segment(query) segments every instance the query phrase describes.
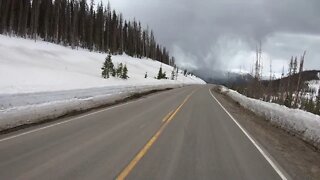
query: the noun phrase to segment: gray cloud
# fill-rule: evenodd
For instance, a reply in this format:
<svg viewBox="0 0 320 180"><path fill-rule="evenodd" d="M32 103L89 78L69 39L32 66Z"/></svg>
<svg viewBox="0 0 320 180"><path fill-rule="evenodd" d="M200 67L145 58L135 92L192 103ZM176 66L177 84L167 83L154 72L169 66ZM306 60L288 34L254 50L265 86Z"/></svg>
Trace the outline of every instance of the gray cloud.
<svg viewBox="0 0 320 180"><path fill-rule="evenodd" d="M191 69L197 69L204 75L212 75L211 71L218 70L236 70L240 68L249 71L252 65L256 44L260 41L262 41L264 53L265 72L268 72L268 64L271 58L274 65L274 70L279 73L292 55L298 55L302 53L305 48L308 51L306 65L308 69L320 68L320 63L318 63L318 58L320 54L320 0L314 0L303 1L299 0L202 0L197 1L191 0L154 0L150 1L144 0L110 0L112 6L123 13L125 17L131 19L135 17L151 27L155 31L158 41L168 47L177 60L179 65Z"/></svg>

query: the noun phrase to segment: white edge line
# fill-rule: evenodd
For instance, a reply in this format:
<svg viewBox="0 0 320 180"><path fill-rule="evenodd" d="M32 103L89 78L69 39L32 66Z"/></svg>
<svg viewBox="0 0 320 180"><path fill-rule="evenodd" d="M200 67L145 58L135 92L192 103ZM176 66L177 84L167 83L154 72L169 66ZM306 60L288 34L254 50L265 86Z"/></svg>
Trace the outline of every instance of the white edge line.
<svg viewBox="0 0 320 180"><path fill-rule="evenodd" d="M273 168L275 170L282 180L286 180L288 179L280 169L271 159L262 149L256 142L247 132L237 121L224 107L216 98L212 93L210 89L209 90L209 91L214 100L218 103L221 107L235 123L242 131L254 145L259 151L268 162Z"/></svg>
<svg viewBox="0 0 320 180"><path fill-rule="evenodd" d="M22 133L15 135L10 136L2 139L0 139L0 142L2 142L19 137L25 135L36 132L49 128L63 124L71 122L79 119L85 117L95 114L105 111L106 111L119 107L136 102L137 101L142 100L140 99L139 99L135 101L132 101L125 103L113 106L100 110L96 111L86 114L75 117L71 119L60 122L59 122L49 125L32 130Z"/></svg>

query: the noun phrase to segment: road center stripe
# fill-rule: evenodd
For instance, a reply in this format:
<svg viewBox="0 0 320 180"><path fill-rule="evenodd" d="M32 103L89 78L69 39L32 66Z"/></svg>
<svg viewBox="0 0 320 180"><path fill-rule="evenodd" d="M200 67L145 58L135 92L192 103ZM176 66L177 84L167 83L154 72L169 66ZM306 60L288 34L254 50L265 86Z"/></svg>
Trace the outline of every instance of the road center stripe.
<svg viewBox="0 0 320 180"><path fill-rule="evenodd" d="M159 137L165 128L172 120L182 107L188 100L191 96L196 90L195 90L190 93L178 107L175 111L171 111L165 118L163 121L163 123L160 128L145 145L137 154L131 161L120 173L116 179L119 180L124 180L134 168L137 164L145 155L152 146L156 141ZM167 117L169 118L166 119L166 117Z"/></svg>
<svg viewBox="0 0 320 180"><path fill-rule="evenodd" d="M174 111L173 110L171 111L164 117L162 121L163 123L167 121Z"/></svg>

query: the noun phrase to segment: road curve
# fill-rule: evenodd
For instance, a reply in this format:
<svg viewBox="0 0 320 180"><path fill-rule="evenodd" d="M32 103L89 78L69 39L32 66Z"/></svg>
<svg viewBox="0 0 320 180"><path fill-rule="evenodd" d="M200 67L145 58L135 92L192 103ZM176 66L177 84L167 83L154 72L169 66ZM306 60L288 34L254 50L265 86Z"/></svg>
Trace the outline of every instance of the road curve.
<svg viewBox="0 0 320 180"><path fill-rule="evenodd" d="M140 179L282 179L277 171L223 109L209 93L210 85L203 86L190 86L163 92L152 95L127 103L78 116L61 120L53 123L27 129L6 135L0 136L0 179L113 179L117 178Z"/></svg>

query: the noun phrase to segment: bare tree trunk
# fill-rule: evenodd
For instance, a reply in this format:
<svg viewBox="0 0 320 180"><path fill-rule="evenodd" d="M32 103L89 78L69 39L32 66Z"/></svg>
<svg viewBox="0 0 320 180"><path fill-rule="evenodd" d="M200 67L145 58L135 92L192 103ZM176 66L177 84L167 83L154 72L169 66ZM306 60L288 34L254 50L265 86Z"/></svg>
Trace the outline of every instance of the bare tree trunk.
<svg viewBox="0 0 320 180"><path fill-rule="evenodd" d="M47 42L49 38L48 39L49 23L49 16L51 15L50 11L51 13L50 7L51 3L50 5L51 1L49 3L47 0L46 5L46 7L47 9L45 13L44 28L44 37Z"/></svg>
<svg viewBox="0 0 320 180"><path fill-rule="evenodd" d="M300 62L299 73L297 85L296 90L296 96L294 104L294 107L297 107L297 103L299 98L300 88L301 75L303 71L304 61L304 59L306 52L305 50L304 53L301 58Z"/></svg>
<svg viewBox="0 0 320 180"><path fill-rule="evenodd" d="M23 22L22 20L23 18L24 9L24 5L22 0L20 0L19 5L19 12L18 25L17 34L20 34L18 35L23 36L22 32L21 34L21 29L23 25L22 26Z"/></svg>
<svg viewBox="0 0 320 180"><path fill-rule="evenodd" d="M15 6L16 0L11 0L11 6L10 10L11 10L10 14L9 27L9 34L10 36L13 32L14 27L15 13Z"/></svg>
<svg viewBox="0 0 320 180"><path fill-rule="evenodd" d="M10 4L11 0L6 0L3 8L4 11L2 15L1 13L2 18L1 27L1 32L3 33L7 33L7 20L10 7Z"/></svg>
<svg viewBox="0 0 320 180"><path fill-rule="evenodd" d="M54 32L54 39L55 43L59 43L59 25L60 21L59 23L60 15L60 2L61 1L57 0L54 2L56 3L55 8L56 8L55 13L56 13L55 16L55 20L54 25L55 23Z"/></svg>

